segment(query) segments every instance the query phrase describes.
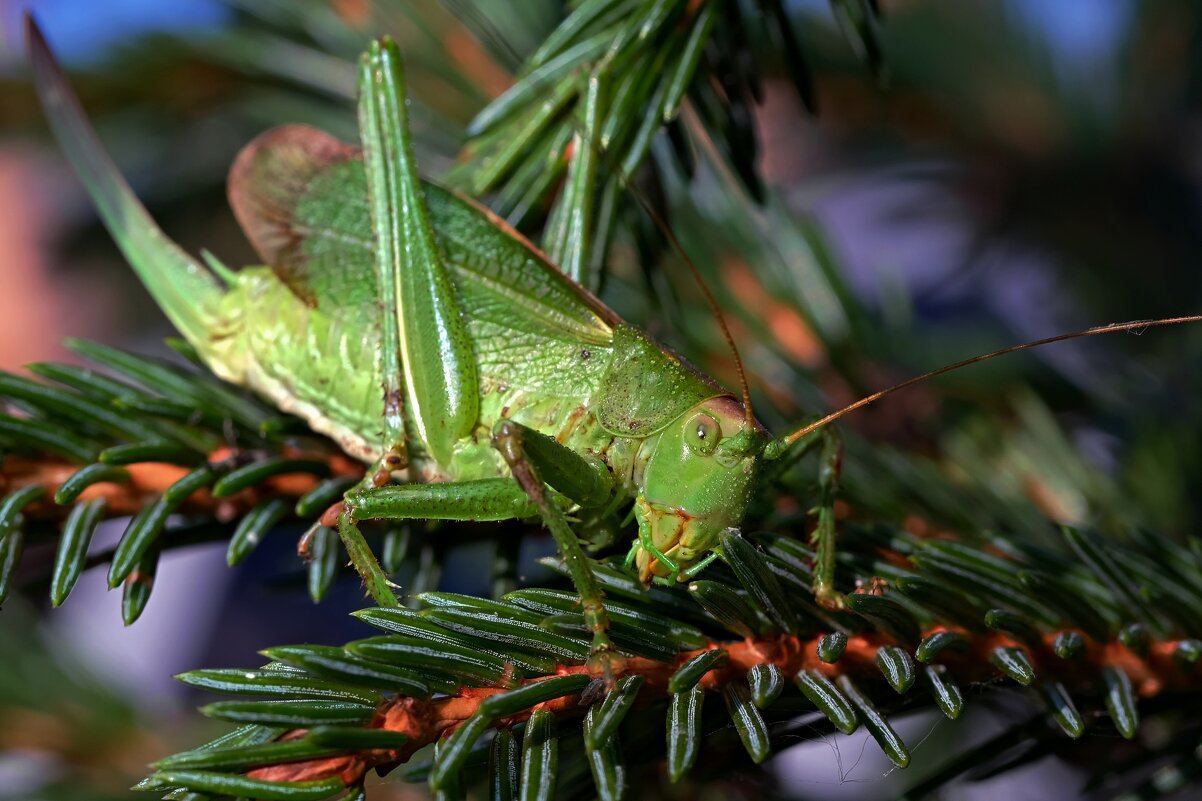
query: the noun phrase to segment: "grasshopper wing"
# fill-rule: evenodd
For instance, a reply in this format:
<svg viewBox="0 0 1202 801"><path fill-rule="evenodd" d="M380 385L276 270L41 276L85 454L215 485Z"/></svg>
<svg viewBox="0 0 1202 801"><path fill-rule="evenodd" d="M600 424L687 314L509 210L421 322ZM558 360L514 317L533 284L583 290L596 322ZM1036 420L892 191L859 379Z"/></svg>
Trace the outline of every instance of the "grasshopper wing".
<svg viewBox="0 0 1202 801"><path fill-rule="evenodd" d="M362 168L349 163L358 160L359 150L307 125L286 125L266 132L244 147L232 166L228 177L228 198L235 215L255 250L287 286L309 305L361 306L375 301L372 231L367 221L369 212L362 182Z"/></svg>
<svg viewBox="0 0 1202 801"><path fill-rule="evenodd" d="M545 256L503 222L477 204L433 183L424 183L430 222L456 288L458 301L472 335L482 385L520 387L562 398L586 395L596 388L595 370L563 370L549 354L576 361L582 347L601 352L610 346L618 319L610 309L548 262ZM256 250L298 296L332 316L377 316L373 233L365 172L359 150L309 126L289 125L264 133L245 148L230 173L229 195L234 211ZM529 370L529 365L552 365L558 366Z"/></svg>
<svg viewBox="0 0 1202 801"><path fill-rule="evenodd" d="M307 125L284 125L260 135L242 150L229 174L228 196L236 216L256 251L295 293L313 305L355 306L376 300L372 283L374 249L365 174L359 149ZM607 342L618 317L588 292L561 273L533 245L489 211L452 191L426 182L426 198L435 234L460 282L476 282L526 299L530 319L598 344Z"/></svg>

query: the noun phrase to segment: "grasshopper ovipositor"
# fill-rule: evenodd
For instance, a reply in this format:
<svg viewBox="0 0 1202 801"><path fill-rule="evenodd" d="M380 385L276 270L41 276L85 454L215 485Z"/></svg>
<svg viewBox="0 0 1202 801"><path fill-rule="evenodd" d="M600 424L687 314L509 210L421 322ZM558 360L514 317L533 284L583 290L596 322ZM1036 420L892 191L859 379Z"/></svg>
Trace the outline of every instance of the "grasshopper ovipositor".
<svg viewBox="0 0 1202 801"><path fill-rule="evenodd" d="M230 203L265 265L232 272L213 260L205 266L164 237L106 156L32 22L28 34L35 78L53 128L122 251L163 310L217 376L256 391L281 409L297 415L369 466L368 477L329 512L376 602L395 603L391 589L356 526L366 519L494 520L542 517L566 560L600 654L610 649L601 594L566 514L599 521L632 507L639 531L629 555L643 582L686 580L713 560L720 533L740 525L762 466L810 444L824 442L824 504L829 511L839 447L825 426L843 411L774 439L756 421L747 402L673 356L549 263L534 247L474 202L419 178L408 134L401 60L390 40L374 43L360 62L358 148L305 126L285 126L262 135L242 152L230 173ZM815 591L821 602L838 603L833 584L833 518L819 515Z"/></svg>

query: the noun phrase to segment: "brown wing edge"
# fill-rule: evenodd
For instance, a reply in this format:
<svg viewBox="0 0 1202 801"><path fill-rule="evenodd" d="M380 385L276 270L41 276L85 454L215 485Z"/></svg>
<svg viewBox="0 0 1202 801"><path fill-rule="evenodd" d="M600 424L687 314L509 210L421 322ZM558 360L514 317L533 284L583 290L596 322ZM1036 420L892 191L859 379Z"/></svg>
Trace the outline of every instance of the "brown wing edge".
<svg viewBox="0 0 1202 801"><path fill-rule="evenodd" d="M227 195L236 218L257 253L296 294L311 305L315 300L307 284L302 236L292 225L297 204L305 195L312 180L331 166L360 157L360 148L347 144L318 129L303 124L289 124L272 129L258 136L241 150L229 172ZM488 220L526 248L532 256L567 285L612 329L623 322L621 318L593 293L570 279L532 242L481 202L451 188L441 187L485 216Z"/></svg>
<svg viewBox="0 0 1202 801"><path fill-rule="evenodd" d="M294 227L297 206L305 196L313 179L334 165L358 157L359 149L311 126L290 124L268 130L243 147L230 168L227 186L227 197L236 219L256 252L287 286L309 305L317 301L308 284L302 234Z"/></svg>

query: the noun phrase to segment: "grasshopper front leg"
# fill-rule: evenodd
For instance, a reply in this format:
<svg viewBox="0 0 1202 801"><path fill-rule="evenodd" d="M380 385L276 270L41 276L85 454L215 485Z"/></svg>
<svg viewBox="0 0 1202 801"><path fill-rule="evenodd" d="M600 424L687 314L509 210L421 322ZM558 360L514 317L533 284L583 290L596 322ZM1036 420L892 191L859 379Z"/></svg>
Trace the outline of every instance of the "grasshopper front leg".
<svg viewBox="0 0 1202 801"><path fill-rule="evenodd" d="M786 470L816 448L820 448L818 456L818 504L809 511L816 516L815 526L810 535L809 540L815 551L813 567L812 589L816 599L822 606L837 609L844 607L844 596L835 589L837 542L835 509L842 459L842 441L834 428L826 427L806 431L804 436L791 439L781 438L770 443L765 450L764 457L769 466L764 479L773 480L782 476Z"/></svg>
<svg viewBox="0 0 1202 801"><path fill-rule="evenodd" d="M813 589L817 602L828 608L842 608L844 604L843 595L835 589L834 580L836 567L837 537L834 505L837 494L842 458L842 441L832 427L821 431L822 447L819 457L818 480L820 496L816 511L817 519L810 540L815 549L815 561L813 575Z"/></svg>

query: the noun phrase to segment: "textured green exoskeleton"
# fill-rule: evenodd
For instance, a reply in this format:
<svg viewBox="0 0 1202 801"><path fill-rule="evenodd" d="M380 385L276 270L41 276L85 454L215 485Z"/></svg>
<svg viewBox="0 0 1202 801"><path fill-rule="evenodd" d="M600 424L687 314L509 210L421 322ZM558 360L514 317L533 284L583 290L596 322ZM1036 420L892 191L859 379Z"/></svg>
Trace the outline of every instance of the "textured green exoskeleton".
<svg viewBox="0 0 1202 801"><path fill-rule="evenodd" d="M218 376L256 391L370 465L369 480L345 495L339 530L377 602L396 602L374 558L363 544L355 523L367 519L499 520L542 516L569 564L600 650L608 646L601 595L564 512L590 520L614 515L632 501L639 532L630 556L643 581L689 577L711 560L720 532L740 524L761 461L782 456L798 437L772 442L736 397L664 350L551 265L524 239L472 201L418 178L407 130L401 61L392 42L373 43L360 66L360 148L348 146L311 127L287 126L268 132L247 146L232 168L228 190L235 213L266 265L231 272L210 258L211 272L164 237L107 158L36 30L30 28L30 50L36 81L52 126L116 241L165 313ZM818 588L826 599L834 593L824 571Z"/></svg>

